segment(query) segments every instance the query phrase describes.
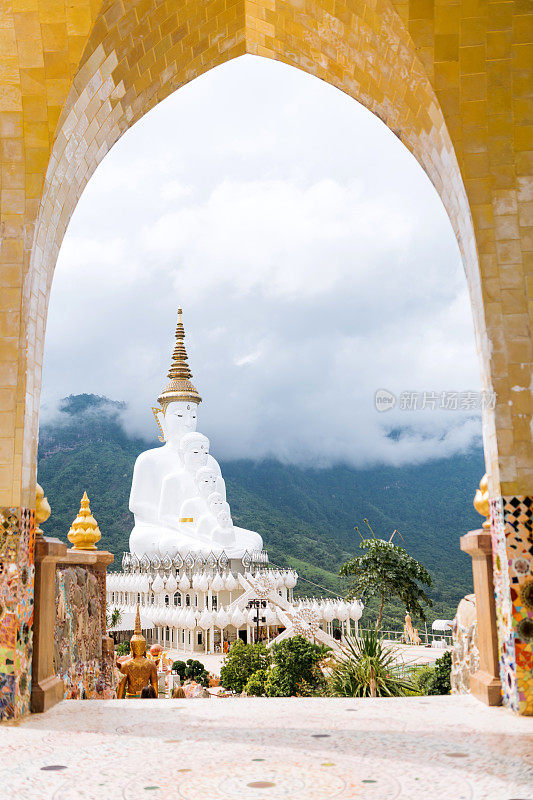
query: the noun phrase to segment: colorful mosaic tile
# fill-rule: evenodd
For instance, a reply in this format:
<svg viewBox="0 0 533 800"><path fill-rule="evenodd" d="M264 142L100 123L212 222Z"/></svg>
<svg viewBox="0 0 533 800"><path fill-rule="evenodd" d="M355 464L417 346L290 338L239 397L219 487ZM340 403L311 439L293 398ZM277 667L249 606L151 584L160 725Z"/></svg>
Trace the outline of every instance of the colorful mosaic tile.
<svg viewBox="0 0 533 800"><path fill-rule="evenodd" d="M17 634L17 618L15 613L6 610L0 620L0 643L6 647L13 648L16 646Z"/></svg>
<svg viewBox="0 0 533 800"><path fill-rule="evenodd" d="M28 713L30 700L34 590L34 553L35 539L33 510L24 508L2 508L0 512L0 719L16 718Z"/></svg>
<svg viewBox="0 0 533 800"><path fill-rule="evenodd" d="M15 700L16 678L14 674L0 673L0 719L6 718L6 720L15 716Z"/></svg>
<svg viewBox="0 0 533 800"><path fill-rule="evenodd" d="M33 621L34 597L34 565L24 566L20 569L20 579L21 589L17 609L17 615L20 622L25 623L31 626Z"/></svg>
<svg viewBox="0 0 533 800"><path fill-rule="evenodd" d="M0 576L6 569L8 564L14 563L18 563L19 535L20 531L18 509L14 508L5 508L0 510Z"/></svg>
<svg viewBox="0 0 533 800"><path fill-rule="evenodd" d="M19 598L20 584L19 568L17 563L4 563L4 569L0 576L0 602L4 608L15 606L18 602Z"/></svg>
<svg viewBox="0 0 533 800"><path fill-rule="evenodd" d="M113 655L102 651L102 636L105 632L105 627L102 630L102 619L105 625L105 602L101 602L105 595L105 574L93 571L86 567L64 567L60 565L56 571L56 621L54 633L54 668L63 680L66 699L109 699L114 697L116 684L113 666Z"/></svg>
<svg viewBox="0 0 533 800"><path fill-rule="evenodd" d="M15 668L15 647L8 647L4 645L0 645L0 673L7 674L14 674Z"/></svg>
<svg viewBox="0 0 533 800"><path fill-rule="evenodd" d="M491 528L494 569L494 580L503 702L513 710L523 714L533 714L533 577L532 573L533 555L533 499L528 497L508 497L491 501Z"/></svg>

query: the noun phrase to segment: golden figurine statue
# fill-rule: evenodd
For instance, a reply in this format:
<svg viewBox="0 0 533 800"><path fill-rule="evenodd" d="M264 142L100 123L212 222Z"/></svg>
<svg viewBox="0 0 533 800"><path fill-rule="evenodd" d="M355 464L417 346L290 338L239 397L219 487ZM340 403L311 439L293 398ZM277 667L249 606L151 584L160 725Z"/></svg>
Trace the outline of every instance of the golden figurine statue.
<svg viewBox="0 0 533 800"><path fill-rule="evenodd" d="M137 605L134 634L130 639L131 659L118 665L124 676L117 687L117 698L121 700L125 697L136 698L140 697L142 689L149 684L154 688L155 696L158 696L157 668L154 662L146 657L146 640L141 631L141 626L139 605Z"/></svg>
<svg viewBox="0 0 533 800"><path fill-rule="evenodd" d="M37 536L42 536L43 532L39 525L43 524L50 517L51 509L48 501L44 494L43 488L37 482L36 487L36 497L35 520L36 525L35 534Z"/></svg>
<svg viewBox="0 0 533 800"><path fill-rule="evenodd" d="M420 645L421 641L418 631L418 629L414 629L412 624L412 620L410 615L407 611L405 618L404 631L404 638L406 643L410 643Z"/></svg>
<svg viewBox="0 0 533 800"><path fill-rule="evenodd" d="M473 504L477 512L486 518L482 525L483 530L490 530L490 510L488 484L488 477L486 473L481 480L479 486L479 488L476 492L474 499Z"/></svg>
<svg viewBox="0 0 533 800"><path fill-rule="evenodd" d="M96 543L101 539L101 533L97 522L93 516L89 504L89 499L85 491L81 501L80 509L67 535L67 537L72 544L74 550L96 550Z"/></svg>

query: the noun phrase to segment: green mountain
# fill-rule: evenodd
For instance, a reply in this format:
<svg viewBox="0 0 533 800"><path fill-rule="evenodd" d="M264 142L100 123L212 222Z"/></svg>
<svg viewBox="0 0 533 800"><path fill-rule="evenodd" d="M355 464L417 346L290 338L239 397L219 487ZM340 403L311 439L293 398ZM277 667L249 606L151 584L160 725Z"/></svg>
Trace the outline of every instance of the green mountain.
<svg viewBox="0 0 533 800"><path fill-rule="evenodd" d="M459 550L459 537L467 531L480 526L481 519L472 507L472 498L484 469L482 452L478 448L467 454L413 466L358 469L342 464L320 470L279 463L273 460L240 460L221 463L235 524L258 531L263 537L272 564L295 567L300 574L300 593L320 595L330 591L345 595L348 584L336 574L340 565L357 550L360 539L354 528L356 524L364 535L371 534L362 519L367 518L377 536L388 539L396 528L402 533L407 551L426 566L435 580L429 593L435 603L427 618L451 618L461 597L472 590L470 558ZM40 428L38 475L53 510L44 532L64 540L77 511L82 493L86 490L102 533L101 547L115 553L115 568L120 568L122 552L128 549L128 539L134 520L127 506L134 462L139 453L155 443L129 437L120 422L124 404L92 395L66 397L56 418ZM384 616L386 626L403 623L403 609L392 605ZM371 601L364 613L369 622L376 609ZM396 535L394 542L403 544Z"/></svg>

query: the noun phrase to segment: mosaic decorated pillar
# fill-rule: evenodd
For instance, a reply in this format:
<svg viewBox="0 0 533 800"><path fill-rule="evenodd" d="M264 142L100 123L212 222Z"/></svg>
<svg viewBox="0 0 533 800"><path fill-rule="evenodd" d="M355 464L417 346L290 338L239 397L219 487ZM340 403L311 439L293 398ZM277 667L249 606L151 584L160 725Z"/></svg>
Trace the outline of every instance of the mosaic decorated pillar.
<svg viewBox="0 0 533 800"><path fill-rule="evenodd" d="M35 531L34 510L22 507L0 507L0 720L15 719L29 712L30 704L34 593L34 559Z"/></svg>
<svg viewBox="0 0 533 800"><path fill-rule="evenodd" d="M494 583L498 637L499 661L503 700L504 705L521 714L533 715L533 496L513 496L491 500L491 531L494 567Z"/></svg>

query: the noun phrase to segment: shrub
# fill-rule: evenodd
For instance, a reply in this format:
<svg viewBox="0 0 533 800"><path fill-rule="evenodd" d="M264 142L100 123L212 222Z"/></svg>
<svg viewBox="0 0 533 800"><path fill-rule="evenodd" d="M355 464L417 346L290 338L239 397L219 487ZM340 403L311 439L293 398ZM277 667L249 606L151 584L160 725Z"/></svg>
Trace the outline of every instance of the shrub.
<svg viewBox="0 0 533 800"><path fill-rule="evenodd" d="M427 694L436 695L446 695L451 693L451 683L450 678L452 663L451 651L446 651L441 657L436 660L434 668L434 676L428 688Z"/></svg>
<svg viewBox="0 0 533 800"><path fill-rule="evenodd" d="M377 632L372 630L363 632L360 636L346 639L342 654L337 659L328 682L328 694L335 696L354 697L371 697L374 687L376 696L406 696L416 692L416 686L401 674L400 668L395 663L396 652L393 646L384 645Z"/></svg>
<svg viewBox="0 0 533 800"><path fill-rule="evenodd" d="M284 676L282 670L280 670L279 666L274 666L268 673L265 683L265 693L267 697L277 697L292 696L285 693L287 689L285 685Z"/></svg>
<svg viewBox="0 0 533 800"><path fill-rule="evenodd" d="M185 677L187 667L185 661L178 660L173 662L172 667L172 672L177 672L182 681Z"/></svg>
<svg viewBox="0 0 533 800"><path fill-rule="evenodd" d="M269 671L262 669L253 673L248 680L245 686L245 691L247 695L254 696L265 696L265 685Z"/></svg>
<svg viewBox="0 0 533 800"><path fill-rule="evenodd" d="M200 661L192 659L188 659L187 662L181 661L175 661L172 665L172 670L178 673L181 680L190 679L195 681L206 687L209 685L209 674L202 663Z"/></svg>
<svg viewBox="0 0 533 800"><path fill-rule="evenodd" d="M117 645L116 650L116 651L119 656L128 655L130 652L130 646L128 642L122 642Z"/></svg>
<svg viewBox="0 0 533 800"><path fill-rule="evenodd" d="M249 679L256 671L269 669L271 661L271 653L263 643L245 644L238 639L232 646L224 661L221 671L221 683L225 688L240 693L244 690Z"/></svg>
<svg viewBox="0 0 533 800"><path fill-rule="evenodd" d="M312 643L304 637L299 635L285 640L273 646L272 651L273 668L268 675L265 684L265 691L267 696L272 697L308 696L319 692L325 686L325 679L319 666L328 651L326 647Z"/></svg>
<svg viewBox="0 0 533 800"><path fill-rule="evenodd" d="M187 679L191 679L205 686L208 686L209 680L209 673L200 661L192 659L188 659L186 663L186 671L185 676Z"/></svg>
<svg viewBox="0 0 533 800"><path fill-rule="evenodd" d="M430 689L435 677L435 666L427 665L418 670L415 678L415 682L418 690L421 695L431 694Z"/></svg>

